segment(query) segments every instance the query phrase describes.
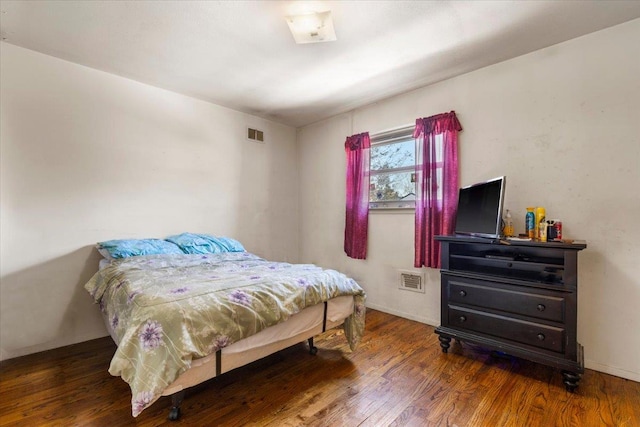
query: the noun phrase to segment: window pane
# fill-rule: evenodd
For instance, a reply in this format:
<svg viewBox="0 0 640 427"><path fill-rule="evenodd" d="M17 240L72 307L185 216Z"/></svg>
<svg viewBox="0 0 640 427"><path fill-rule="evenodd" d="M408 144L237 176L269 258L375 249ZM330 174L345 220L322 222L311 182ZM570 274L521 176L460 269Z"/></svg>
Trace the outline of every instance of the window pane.
<svg viewBox="0 0 640 427"><path fill-rule="evenodd" d="M442 167L438 167L436 171L437 179L437 197L438 201L442 201L443 197L443 179L442 177L443 173L443 169Z"/></svg>
<svg viewBox="0 0 640 427"><path fill-rule="evenodd" d="M443 136L442 134L438 134L435 138L436 158L436 162L441 163L443 160Z"/></svg>
<svg viewBox="0 0 640 427"><path fill-rule="evenodd" d="M415 142L412 138L407 140L395 143L379 145L373 145L371 148L371 170L391 169L395 168L411 166L415 165Z"/></svg>
<svg viewBox="0 0 640 427"><path fill-rule="evenodd" d="M372 174L370 178L370 202L382 201L415 200L415 184L412 180L413 172L403 172L399 173L390 173Z"/></svg>

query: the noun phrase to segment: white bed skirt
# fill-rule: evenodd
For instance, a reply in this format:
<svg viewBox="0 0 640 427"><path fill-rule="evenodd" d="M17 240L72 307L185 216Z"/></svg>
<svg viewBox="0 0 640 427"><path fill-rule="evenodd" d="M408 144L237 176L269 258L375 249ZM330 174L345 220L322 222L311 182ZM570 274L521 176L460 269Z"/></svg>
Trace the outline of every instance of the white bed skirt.
<svg viewBox="0 0 640 427"><path fill-rule="evenodd" d="M354 296L342 296L327 301L326 325L323 325L324 319L324 303L311 306L292 316L286 321L270 327L256 334L241 340L221 350L220 374L227 372L262 358L319 334L323 332L323 327L327 330L342 324L347 317L353 313L354 305ZM202 358L193 360L190 368L182 374L163 391L162 395L167 396L216 377L218 352ZM117 342L109 322L105 317L105 324L112 338Z"/></svg>

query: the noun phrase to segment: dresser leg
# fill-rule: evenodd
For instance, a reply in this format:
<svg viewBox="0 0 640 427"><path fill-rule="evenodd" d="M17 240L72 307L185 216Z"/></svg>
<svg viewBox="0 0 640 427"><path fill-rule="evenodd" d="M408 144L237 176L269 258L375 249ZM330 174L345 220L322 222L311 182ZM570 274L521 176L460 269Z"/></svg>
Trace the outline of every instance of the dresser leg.
<svg viewBox="0 0 640 427"><path fill-rule="evenodd" d="M439 335L440 347L441 345L442 351L443 353L447 353L450 346L451 338L447 336L441 335Z"/></svg>
<svg viewBox="0 0 640 427"><path fill-rule="evenodd" d="M574 392L577 387L579 382L581 378L581 375L573 372L567 371L562 371L563 378L563 382L565 385L566 390L570 392Z"/></svg>

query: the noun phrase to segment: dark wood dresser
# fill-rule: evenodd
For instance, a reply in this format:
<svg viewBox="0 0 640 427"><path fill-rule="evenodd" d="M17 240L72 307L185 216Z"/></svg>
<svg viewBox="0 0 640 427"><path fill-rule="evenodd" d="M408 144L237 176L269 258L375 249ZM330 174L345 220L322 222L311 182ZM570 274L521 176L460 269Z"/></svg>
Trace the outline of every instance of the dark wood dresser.
<svg viewBox="0 0 640 427"><path fill-rule="evenodd" d="M453 236L439 236L435 239L441 242L441 325L436 329L443 352L447 353L451 339L474 343L486 348L554 367L562 371L564 384L569 392L575 390L584 370L583 348L577 341L577 260L578 252L587 246L579 240L571 244L556 242L514 241L502 242L488 239Z"/></svg>

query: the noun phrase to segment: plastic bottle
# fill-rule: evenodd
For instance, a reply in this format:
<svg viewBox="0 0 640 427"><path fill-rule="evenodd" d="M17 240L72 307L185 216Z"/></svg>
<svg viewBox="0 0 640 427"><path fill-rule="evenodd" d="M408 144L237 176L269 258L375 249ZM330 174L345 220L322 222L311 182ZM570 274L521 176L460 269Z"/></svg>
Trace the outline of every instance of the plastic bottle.
<svg viewBox="0 0 640 427"><path fill-rule="evenodd" d="M540 239L540 231L539 233L541 223L544 222L546 223L546 212L544 207L537 207L535 210L535 237L536 239Z"/></svg>
<svg viewBox="0 0 640 427"><path fill-rule="evenodd" d="M547 242L547 228L548 226L546 221L543 221L539 223L539 241L542 242Z"/></svg>
<svg viewBox="0 0 640 427"><path fill-rule="evenodd" d="M505 237L510 237L514 236L514 231L512 219L511 214L509 209L506 210L504 233Z"/></svg>
<svg viewBox="0 0 640 427"><path fill-rule="evenodd" d="M525 218L525 229L527 234L529 238L534 238L535 236L536 223L535 220L534 207L529 207L528 206L527 211Z"/></svg>

